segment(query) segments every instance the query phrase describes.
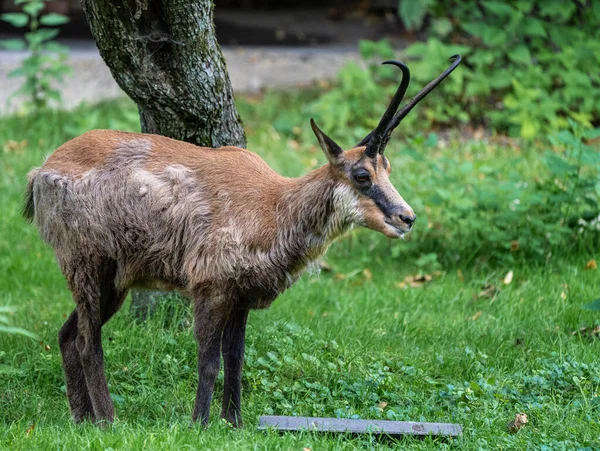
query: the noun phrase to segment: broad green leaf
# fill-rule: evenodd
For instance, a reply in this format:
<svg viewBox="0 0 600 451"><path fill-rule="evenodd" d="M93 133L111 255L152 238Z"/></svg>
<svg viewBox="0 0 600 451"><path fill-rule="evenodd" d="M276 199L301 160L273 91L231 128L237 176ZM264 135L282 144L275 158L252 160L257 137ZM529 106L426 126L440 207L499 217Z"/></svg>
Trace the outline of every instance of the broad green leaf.
<svg viewBox="0 0 600 451"><path fill-rule="evenodd" d="M484 35L488 27L483 23L477 22L467 22L460 25L462 29L466 31L470 34L478 37L483 38Z"/></svg>
<svg viewBox="0 0 600 451"><path fill-rule="evenodd" d="M582 306L582 308L587 309L585 310L600 311L600 298L593 301Z"/></svg>
<svg viewBox="0 0 600 451"><path fill-rule="evenodd" d="M529 13L533 7L533 6L535 2L534 0L517 0L513 2L516 8L520 11L524 13Z"/></svg>
<svg viewBox="0 0 600 451"><path fill-rule="evenodd" d="M400 0L398 11L400 17L405 26L409 30L419 30L423 23L423 21L431 5L434 3L433 0L421 0L417 1L413 0Z"/></svg>
<svg viewBox="0 0 600 451"><path fill-rule="evenodd" d="M26 33L25 37L28 42L33 45L39 45L45 41L50 40L56 37L59 33L59 29L55 28L43 28L34 32Z"/></svg>
<svg viewBox="0 0 600 451"><path fill-rule="evenodd" d="M31 1L33 2L29 2L23 6L23 11L24 11L28 14L33 17L37 17L44 7L44 2L42 1Z"/></svg>
<svg viewBox="0 0 600 451"><path fill-rule="evenodd" d="M508 56L512 61L525 64L531 64L531 55L527 46L523 45L519 45L512 50L508 52Z"/></svg>
<svg viewBox="0 0 600 451"><path fill-rule="evenodd" d="M60 44L54 41L50 41L45 44L45 48L47 51L54 52L66 52L68 51L68 47L62 44Z"/></svg>
<svg viewBox="0 0 600 451"><path fill-rule="evenodd" d="M596 129L586 130L583 133L583 137L587 139L596 139L600 138L600 128L594 128Z"/></svg>
<svg viewBox="0 0 600 451"><path fill-rule="evenodd" d="M19 327L14 326L10 326L0 325L0 333L14 334L23 335L32 338L37 338L37 336L33 333Z"/></svg>
<svg viewBox="0 0 600 451"><path fill-rule="evenodd" d="M488 1L484 1L483 4L484 8L493 14L500 17L510 17L514 13L514 9L506 2Z"/></svg>
<svg viewBox="0 0 600 451"><path fill-rule="evenodd" d="M527 119L522 122L520 134L522 138L529 139L534 138L539 131L540 127L539 128L539 123L534 121L530 119Z"/></svg>
<svg viewBox="0 0 600 451"><path fill-rule="evenodd" d="M483 41L486 46L494 47L506 45L508 38L508 36L506 32L499 28L490 26L485 28L483 35Z"/></svg>
<svg viewBox="0 0 600 451"><path fill-rule="evenodd" d="M528 17L524 19L522 27L523 31L527 37L540 37L544 38L547 36L547 32L544 26L546 24L538 18Z"/></svg>
<svg viewBox="0 0 600 451"><path fill-rule="evenodd" d="M441 37L446 37L452 30L452 24L449 19L445 18L440 18L432 20L431 25L431 30L437 35Z"/></svg>
<svg viewBox="0 0 600 451"><path fill-rule="evenodd" d="M40 18L40 24L48 26L56 26L68 23L69 22L69 18L63 15L55 13L50 13L45 15Z"/></svg>
<svg viewBox="0 0 600 451"><path fill-rule="evenodd" d="M6 13L1 15L0 14L0 19L4 21L9 23L15 27L24 27L29 23L29 19L27 15L22 13Z"/></svg>
<svg viewBox="0 0 600 451"><path fill-rule="evenodd" d="M8 39L0 41L0 48L5 48L3 49L15 51L23 50L27 47L26 46L24 41L20 39Z"/></svg>
<svg viewBox="0 0 600 451"><path fill-rule="evenodd" d="M545 1L540 1L538 5L541 15L550 17L559 21L563 22L569 19L572 15L576 9L576 5L574 1L554 0L543 0Z"/></svg>

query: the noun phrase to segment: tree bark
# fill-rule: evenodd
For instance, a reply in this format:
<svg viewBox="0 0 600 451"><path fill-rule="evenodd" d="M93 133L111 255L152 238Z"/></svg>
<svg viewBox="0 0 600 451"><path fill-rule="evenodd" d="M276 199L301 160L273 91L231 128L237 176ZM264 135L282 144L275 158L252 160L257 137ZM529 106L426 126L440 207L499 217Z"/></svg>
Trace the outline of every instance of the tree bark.
<svg viewBox="0 0 600 451"><path fill-rule="evenodd" d="M120 87L138 106L142 131L166 136L203 146L216 147L227 145L246 147L246 139L242 123L234 102L233 93L223 56L215 35L212 0L82 0L83 9L101 55ZM157 297L156 292L139 291L133 294L132 308L151 309Z"/></svg>

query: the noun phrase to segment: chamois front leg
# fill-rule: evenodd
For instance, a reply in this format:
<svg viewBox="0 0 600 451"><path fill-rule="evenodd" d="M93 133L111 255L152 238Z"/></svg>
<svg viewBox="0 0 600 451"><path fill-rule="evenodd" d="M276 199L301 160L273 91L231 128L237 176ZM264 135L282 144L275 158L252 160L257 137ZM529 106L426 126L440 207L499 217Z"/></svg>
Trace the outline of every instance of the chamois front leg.
<svg viewBox="0 0 600 451"><path fill-rule="evenodd" d="M207 425L209 418L211 400L215 381L220 368L220 354L221 338L230 310L229 303L221 297L208 297L202 296L196 298L194 304L194 324L195 336L198 343L198 387L192 419L196 421L200 421L203 426Z"/></svg>
<svg viewBox="0 0 600 451"><path fill-rule="evenodd" d="M247 319L249 310L234 310L229 317L224 330L222 338L222 354L224 362L224 390L221 417L225 419L236 427L242 427L241 408L241 386L242 368L244 359L245 341L245 332Z"/></svg>

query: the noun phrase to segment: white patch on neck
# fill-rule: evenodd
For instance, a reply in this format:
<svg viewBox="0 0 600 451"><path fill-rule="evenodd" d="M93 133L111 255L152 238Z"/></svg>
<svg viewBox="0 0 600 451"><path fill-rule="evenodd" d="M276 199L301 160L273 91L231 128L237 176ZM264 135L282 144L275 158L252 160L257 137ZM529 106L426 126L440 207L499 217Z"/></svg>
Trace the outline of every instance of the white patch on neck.
<svg viewBox="0 0 600 451"><path fill-rule="evenodd" d="M351 226L362 221L362 215L359 208L359 198L355 191L346 185L341 184L334 187L333 198L333 205L334 211L328 224L326 235L331 238L335 238L351 228Z"/></svg>
<svg viewBox="0 0 600 451"><path fill-rule="evenodd" d="M316 251L310 253L314 259L318 258L326 251L328 246L338 238L342 236L351 229L353 225L362 221L362 216L359 209L359 199L356 193L348 186L341 184L335 187L332 195L333 207L333 211L323 231L317 235L309 233L306 238L306 243L309 249Z"/></svg>

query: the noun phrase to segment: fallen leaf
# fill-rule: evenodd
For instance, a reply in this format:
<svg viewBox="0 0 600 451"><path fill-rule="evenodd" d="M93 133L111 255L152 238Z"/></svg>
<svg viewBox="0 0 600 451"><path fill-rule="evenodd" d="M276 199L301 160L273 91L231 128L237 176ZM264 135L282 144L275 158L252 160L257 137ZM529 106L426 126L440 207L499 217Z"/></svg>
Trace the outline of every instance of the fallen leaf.
<svg viewBox="0 0 600 451"><path fill-rule="evenodd" d="M477 311L473 316L469 317L469 320L475 321L476 320L480 317L482 316L482 311Z"/></svg>
<svg viewBox="0 0 600 451"><path fill-rule="evenodd" d="M33 432L35 428L35 424L31 424L26 430L26 436L29 437L32 432Z"/></svg>
<svg viewBox="0 0 600 451"><path fill-rule="evenodd" d="M524 413L518 413L515 415L515 419L508 424L508 430L511 432L516 432L520 429L526 424L528 423L528 418L526 414Z"/></svg>
<svg viewBox="0 0 600 451"><path fill-rule="evenodd" d="M388 404L387 402L383 401L378 404L378 405L381 409L385 409L385 408Z"/></svg>
<svg viewBox="0 0 600 451"><path fill-rule="evenodd" d="M490 284L486 283L483 287L483 289L477 294L475 296L476 299L487 298L491 298L495 297L499 290L494 284Z"/></svg>
<svg viewBox="0 0 600 451"><path fill-rule="evenodd" d="M596 270L597 268L597 263L595 259L592 259L587 262L586 267L587 270Z"/></svg>
<svg viewBox="0 0 600 451"><path fill-rule="evenodd" d="M400 288L405 288L407 285L413 288L417 288L421 287L426 283L432 280L433 276L430 274L418 274L416 275L410 275L405 277L403 282L396 283L396 286Z"/></svg>
<svg viewBox="0 0 600 451"><path fill-rule="evenodd" d="M512 241L511 242L510 250L511 252L515 252L519 249L519 245L518 241L514 240Z"/></svg>
<svg viewBox="0 0 600 451"><path fill-rule="evenodd" d="M509 285L512 282L513 278L513 272L511 269L505 276L503 280L503 282L505 285Z"/></svg>
<svg viewBox="0 0 600 451"><path fill-rule="evenodd" d="M14 152L20 153L27 147L28 143L28 141L26 140L18 142L13 140L9 140L4 143L3 149L5 153Z"/></svg>
<svg viewBox="0 0 600 451"><path fill-rule="evenodd" d="M367 268L366 267L363 271L363 274L368 281L372 280L372 272Z"/></svg>
<svg viewBox="0 0 600 451"><path fill-rule="evenodd" d="M600 325L595 325L597 326L586 326L572 332L572 335L576 335L580 334L582 335L600 337Z"/></svg>

